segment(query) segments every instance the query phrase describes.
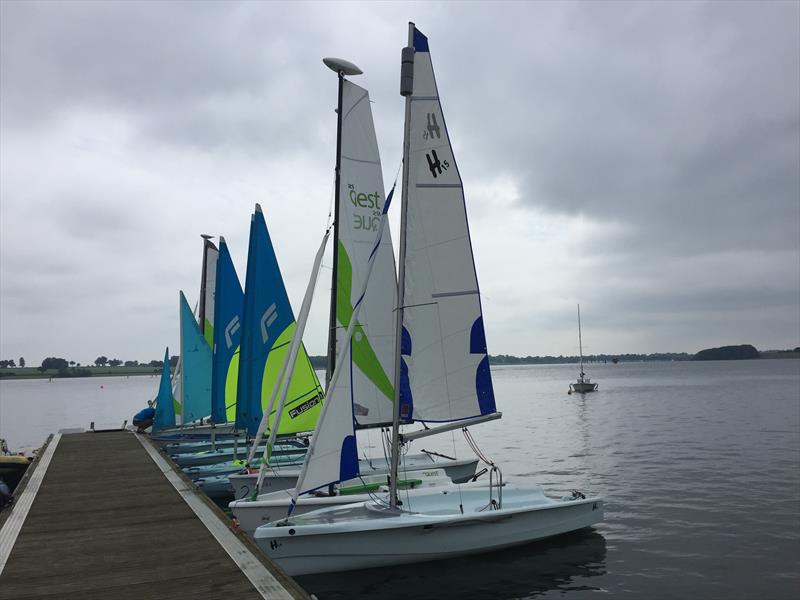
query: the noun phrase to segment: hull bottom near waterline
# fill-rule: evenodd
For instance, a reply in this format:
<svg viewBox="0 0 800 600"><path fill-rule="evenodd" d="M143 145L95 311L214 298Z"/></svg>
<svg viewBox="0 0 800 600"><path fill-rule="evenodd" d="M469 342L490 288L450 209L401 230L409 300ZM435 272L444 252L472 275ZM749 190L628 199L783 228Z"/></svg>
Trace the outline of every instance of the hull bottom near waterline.
<svg viewBox="0 0 800 600"><path fill-rule="evenodd" d="M441 490L409 497L403 511L389 509L384 503L374 501L320 510L283 522L270 523L257 528L254 538L261 549L290 575L298 575L372 568L438 560L498 550L590 527L603 520L603 499L599 497L556 500L547 497L540 488L508 488L503 489L502 508L490 509L488 488L455 491Z"/></svg>

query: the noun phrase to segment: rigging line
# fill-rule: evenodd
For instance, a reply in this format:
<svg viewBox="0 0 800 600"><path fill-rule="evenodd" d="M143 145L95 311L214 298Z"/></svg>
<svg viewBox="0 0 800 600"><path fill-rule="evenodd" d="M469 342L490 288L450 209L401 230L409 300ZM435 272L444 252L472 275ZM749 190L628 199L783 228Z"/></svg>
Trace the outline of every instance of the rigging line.
<svg viewBox="0 0 800 600"><path fill-rule="evenodd" d="M477 443L474 439L470 431L466 427L462 430L469 446L479 459L489 466L491 467L495 465L494 461L487 457L480 448Z"/></svg>
<svg viewBox="0 0 800 600"><path fill-rule="evenodd" d="M381 435L383 451L384 456L384 460L386 460L387 465L390 464L390 455L389 457L390 452L389 447L390 449L390 443L388 435L388 432L386 428L381 428Z"/></svg>
<svg viewBox="0 0 800 600"><path fill-rule="evenodd" d="M502 508L503 477L501 469L483 453L466 427L462 430L468 444L475 454L485 463L490 466L489 475L489 503L486 508L493 510ZM496 502L493 497L494 483L494 478L495 474L497 475L498 498Z"/></svg>
<svg viewBox="0 0 800 600"><path fill-rule="evenodd" d="M334 206L335 193L336 181L335 176L332 183L330 196L329 203L329 209L327 219L327 224L326 229L330 229L332 225L333 210Z"/></svg>
<svg viewBox="0 0 800 600"><path fill-rule="evenodd" d="M403 159L401 157L401 160L399 162L397 171L394 179L394 184L392 185L395 185L398 179L403 163Z"/></svg>
<svg viewBox="0 0 800 600"><path fill-rule="evenodd" d="M459 483L457 487L459 495L459 506L461 514L464 514L463 504L462 489L462 485ZM453 453L456 454L455 434L455 430L451 430L451 436L453 448Z"/></svg>
<svg viewBox="0 0 800 600"><path fill-rule="evenodd" d="M371 433L369 429L368 428L366 432L367 442L366 447L371 448L372 448ZM362 453L364 454L364 458L368 460L367 452L366 454L366 449L362 449Z"/></svg>

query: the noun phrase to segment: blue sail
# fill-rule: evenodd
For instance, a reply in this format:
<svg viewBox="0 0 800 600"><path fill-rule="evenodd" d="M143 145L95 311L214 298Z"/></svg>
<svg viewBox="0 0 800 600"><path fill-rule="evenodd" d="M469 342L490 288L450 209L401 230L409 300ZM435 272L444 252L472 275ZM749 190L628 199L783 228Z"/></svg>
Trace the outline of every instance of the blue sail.
<svg viewBox="0 0 800 600"><path fill-rule="evenodd" d="M236 427L246 429L251 436L256 433L263 414L262 402L267 402L284 356L288 349L296 323L261 208L258 204L251 221L249 249L245 286L245 293L239 364L236 411ZM313 429L313 425L321 408L322 390L303 347L288 391L290 396L284 411L290 418L282 418L279 430L281 434Z"/></svg>
<svg viewBox="0 0 800 600"><path fill-rule="evenodd" d="M181 383L183 422L185 424L209 416L211 409L211 378L212 356L211 349L205 339L184 294L180 291L180 334L182 367L181 374Z"/></svg>
<svg viewBox="0 0 800 600"><path fill-rule="evenodd" d="M211 417L214 423L223 423L235 420L235 413L238 373L239 352L244 303L244 294L227 246L224 238L220 237L219 253L216 268L214 323L211 412Z"/></svg>
<svg viewBox="0 0 800 600"><path fill-rule="evenodd" d="M170 376L169 357L169 351L167 347L165 353L158 395L156 401L156 411L154 421L152 427L153 432L169 428L174 428L176 424L173 394Z"/></svg>
<svg viewBox="0 0 800 600"><path fill-rule="evenodd" d="M242 332L240 338L240 347L236 410L235 415L235 429L240 430L245 429L249 418L255 418L254 412L256 408L253 400L254 396L251 373L254 363L252 356L255 351L252 347L255 339L252 333L252 323L255 318L253 314L254 295L256 271L255 244L256 240L255 229L255 216L251 215L251 219L248 248L248 259L245 277L245 290L242 321Z"/></svg>

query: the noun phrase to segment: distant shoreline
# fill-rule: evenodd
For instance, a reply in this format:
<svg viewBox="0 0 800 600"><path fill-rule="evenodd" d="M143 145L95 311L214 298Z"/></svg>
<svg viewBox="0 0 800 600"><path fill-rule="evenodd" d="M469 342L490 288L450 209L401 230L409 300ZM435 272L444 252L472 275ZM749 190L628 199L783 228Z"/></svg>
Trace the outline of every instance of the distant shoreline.
<svg viewBox="0 0 800 600"><path fill-rule="evenodd" d="M65 374L55 368L41 372L38 367L12 368L0 368L0 380L43 379L53 379L99 377L143 376L159 376L163 367L140 366L136 367L87 366L67 369ZM663 362L675 362L692 361L695 355L680 353L682 354L620 355L592 355L584 357L584 364L614 364L614 358L619 363ZM537 365L562 365L577 364L581 359L577 356L534 356L520 357L509 355L490 356L490 366ZM738 360L784 359L800 359L800 352L792 351L762 351L759 357ZM309 356L312 366L319 371L325 368L325 357Z"/></svg>
<svg viewBox="0 0 800 600"><path fill-rule="evenodd" d="M42 372L39 367L9 368L0 368L0 380L36 379L102 377L142 376L147 375L153 376L160 375L162 366L155 367L145 366L131 367L87 366L70 368L65 370L49 369Z"/></svg>

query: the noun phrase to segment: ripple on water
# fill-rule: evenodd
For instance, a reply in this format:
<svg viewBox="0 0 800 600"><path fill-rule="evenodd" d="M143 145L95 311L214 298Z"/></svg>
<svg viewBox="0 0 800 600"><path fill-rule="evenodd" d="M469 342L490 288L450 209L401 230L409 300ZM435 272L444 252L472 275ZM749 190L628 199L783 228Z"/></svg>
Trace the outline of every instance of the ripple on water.
<svg viewBox="0 0 800 600"><path fill-rule="evenodd" d="M581 600L604 592L615 598L789 599L800 595L800 405L800 360L590 365L592 378L602 383L600 391L589 399L564 395L565 383L574 379L574 364L493 369L496 398L505 418L470 429L483 451L499 464L513 485L540 485L555 498L575 489L605 497L605 521L592 530L498 553L431 564L304 578L300 582L322 600L360 597L457 599L551 598ZM133 390L131 380L101 391L95 381L46 384L0 381L0 437L11 437L12 446L41 443L46 433L64 427L127 419L156 391L158 380L149 378ZM424 447L447 454L472 455L464 440L455 434L426 438ZM359 432L359 445L367 434Z"/></svg>

